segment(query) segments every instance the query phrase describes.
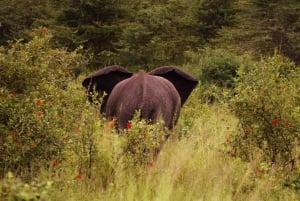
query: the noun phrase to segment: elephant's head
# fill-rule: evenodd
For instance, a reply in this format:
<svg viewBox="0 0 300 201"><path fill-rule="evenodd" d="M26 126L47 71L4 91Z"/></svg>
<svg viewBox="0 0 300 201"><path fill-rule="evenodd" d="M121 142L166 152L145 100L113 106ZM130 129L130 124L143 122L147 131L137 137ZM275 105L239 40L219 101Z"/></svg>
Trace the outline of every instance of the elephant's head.
<svg viewBox="0 0 300 201"><path fill-rule="evenodd" d="M166 127L171 128L176 124L179 114L181 106L185 103L188 97L198 82L196 79L176 67L172 66L159 67L149 73L143 71L133 74L120 66L109 66L95 72L87 77L83 82L83 86L87 88L89 92L95 91L102 95L104 91L107 95L103 100L101 107L101 112L105 114L108 119L115 118L119 128L124 128L129 120L131 120L136 110L141 110L141 117L151 122L154 122L160 118L163 119Z"/></svg>

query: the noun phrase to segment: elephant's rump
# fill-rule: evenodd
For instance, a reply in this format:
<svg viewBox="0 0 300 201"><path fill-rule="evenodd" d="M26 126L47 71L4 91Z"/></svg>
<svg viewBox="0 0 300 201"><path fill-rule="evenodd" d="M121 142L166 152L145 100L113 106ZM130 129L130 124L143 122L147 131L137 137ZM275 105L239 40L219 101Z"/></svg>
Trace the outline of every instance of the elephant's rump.
<svg viewBox="0 0 300 201"><path fill-rule="evenodd" d="M160 117L164 121L164 125L169 128L172 128L176 122L178 118L181 104L179 95L172 83L167 80L163 78L149 75L145 73L138 73L133 77L123 81L118 84L114 89L108 99L106 110L106 113L109 118L115 118L119 127L121 128L125 128L128 121L132 119L136 111L140 110L141 118L148 120L150 122L156 122Z"/></svg>

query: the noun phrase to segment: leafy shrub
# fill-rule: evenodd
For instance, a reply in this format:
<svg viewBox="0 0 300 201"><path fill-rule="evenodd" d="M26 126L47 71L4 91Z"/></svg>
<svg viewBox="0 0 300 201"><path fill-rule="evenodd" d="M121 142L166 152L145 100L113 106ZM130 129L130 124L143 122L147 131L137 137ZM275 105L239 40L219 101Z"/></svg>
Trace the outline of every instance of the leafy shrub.
<svg viewBox="0 0 300 201"><path fill-rule="evenodd" d="M82 108L77 108L84 103L83 98L84 94L75 85L71 85L71 81L74 81L73 71L84 67L86 63L86 59L77 51L69 52L59 49L52 49L49 44L50 37L44 32L38 36L35 36L33 40L28 43L24 44L20 42L12 43L10 48L6 50L2 49L0 53L0 99L1 103L0 108L0 128L1 136L0 141L1 145L0 150L0 178L6 171L10 170L17 174L29 172L34 173L40 167L46 167L53 161L59 161L63 159L63 147L70 142L70 134L74 132L78 122L81 118Z"/></svg>
<svg viewBox="0 0 300 201"><path fill-rule="evenodd" d="M27 184L23 182L19 179L14 177L12 173L10 171L2 182L0 192L0 200L13 201L48 201L50 197L49 195L51 190L52 185L52 181L33 181L29 184Z"/></svg>
<svg viewBox="0 0 300 201"><path fill-rule="evenodd" d="M127 123L127 128L122 132L121 137L123 142L122 145L123 154L125 155L126 164L130 167L137 165L151 165L155 159L163 145L168 136L166 129L164 129L162 122L160 122L153 124L147 124L146 120L139 118L139 112L137 112L134 117L131 121Z"/></svg>
<svg viewBox="0 0 300 201"><path fill-rule="evenodd" d="M283 167L289 166L289 169L293 169L297 164L299 157L299 151L296 147L299 145L300 129L300 121L299 92L300 73L296 66L286 59L278 55L264 59L250 66L244 65L239 69L236 90L236 94L231 101L231 105L234 112L239 119L241 128L241 134L234 136L235 140L233 141L234 153L245 159L250 160L259 156L263 161Z"/></svg>
<svg viewBox="0 0 300 201"><path fill-rule="evenodd" d="M287 187L288 187L297 191L300 192L300 171L299 167L297 171L296 171L291 175L288 176L290 177L287 177L284 183L284 186Z"/></svg>
<svg viewBox="0 0 300 201"><path fill-rule="evenodd" d="M201 79L203 84L211 84L224 88L233 88L234 86L234 79L237 75L237 69L239 65L234 59L232 55L227 55L224 53L219 53L219 52L215 55L210 55L209 59L206 64L203 65L202 71L202 75Z"/></svg>
<svg viewBox="0 0 300 201"><path fill-rule="evenodd" d="M235 85L234 80L237 76L237 70L241 62L239 58L235 55L225 50L221 49L215 49L205 48L198 53L194 53L190 55L191 59L193 63L200 71L200 76L202 94L201 99L204 102L213 102L218 101L223 98L222 95L224 90L229 90L233 89Z"/></svg>
<svg viewBox="0 0 300 201"><path fill-rule="evenodd" d="M68 163L72 165L72 169L76 168L79 175L81 175L88 178L92 177L93 172L99 176L103 176L103 180L108 173L104 171L110 171L112 168L110 164L111 155L107 153L109 148L108 149L107 144L96 144L102 140L105 140L105 136L108 135L103 128L104 126L104 120L99 117L100 107L99 103L94 105L81 105L82 107L80 118L75 129L75 132L70 132L70 139L69 144L65 147L66 151L65 156L69 157ZM100 172L96 170L100 168Z"/></svg>

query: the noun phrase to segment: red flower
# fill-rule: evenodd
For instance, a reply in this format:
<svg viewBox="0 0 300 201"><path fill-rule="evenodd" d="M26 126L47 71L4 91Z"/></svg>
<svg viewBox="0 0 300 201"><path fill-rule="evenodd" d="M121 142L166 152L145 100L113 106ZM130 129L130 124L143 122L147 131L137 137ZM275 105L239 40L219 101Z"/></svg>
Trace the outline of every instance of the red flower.
<svg viewBox="0 0 300 201"><path fill-rule="evenodd" d="M42 105L43 104L43 100L41 99L37 99L36 103L38 104L36 105Z"/></svg>
<svg viewBox="0 0 300 201"><path fill-rule="evenodd" d="M69 74L69 70L67 69L63 69L63 73L64 75L68 75Z"/></svg>
<svg viewBox="0 0 300 201"><path fill-rule="evenodd" d="M127 129L131 129L132 128L132 124L129 122L127 122L126 127Z"/></svg>
<svg viewBox="0 0 300 201"><path fill-rule="evenodd" d="M261 169L257 167L256 170L257 175L258 174L262 174L263 173L262 169Z"/></svg>
<svg viewBox="0 0 300 201"><path fill-rule="evenodd" d="M58 162L57 161L53 161L52 165L53 167L57 167L58 166Z"/></svg>
<svg viewBox="0 0 300 201"><path fill-rule="evenodd" d="M279 122L278 119L273 119L271 123L273 124L271 125L277 126Z"/></svg>
<svg viewBox="0 0 300 201"><path fill-rule="evenodd" d="M76 177L77 180L81 180L82 178L82 176L79 172Z"/></svg>
<svg viewBox="0 0 300 201"><path fill-rule="evenodd" d="M16 94L16 91L12 91L11 94L13 96L17 95Z"/></svg>
<svg viewBox="0 0 300 201"><path fill-rule="evenodd" d="M245 128L246 133L247 132L250 132L252 130L250 126L247 125Z"/></svg>
<svg viewBox="0 0 300 201"><path fill-rule="evenodd" d="M37 116L41 118L42 116L43 118L43 113L40 111L38 111L37 114Z"/></svg>
<svg viewBox="0 0 300 201"><path fill-rule="evenodd" d="M13 130L12 133L14 136L18 135L18 132L15 130Z"/></svg>
<svg viewBox="0 0 300 201"><path fill-rule="evenodd" d="M291 129L291 124L287 123L285 124L285 128L289 129L290 127Z"/></svg>
<svg viewBox="0 0 300 201"><path fill-rule="evenodd" d="M228 136L226 139L226 144L230 144L230 138Z"/></svg>
<svg viewBox="0 0 300 201"><path fill-rule="evenodd" d="M153 162L149 162L148 166L150 167L154 167L155 165L155 163Z"/></svg>
<svg viewBox="0 0 300 201"><path fill-rule="evenodd" d="M80 131L81 129L80 125L79 127L78 125L75 129L76 131Z"/></svg>
<svg viewBox="0 0 300 201"><path fill-rule="evenodd" d="M262 169L257 167L255 170L256 174L259 178L262 178L263 174L263 170Z"/></svg>
<svg viewBox="0 0 300 201"><path fill-rule="evenodd" d="M43 27L41 31L43 34L47 34L48 32L47 28L45 27Z"/></svg>

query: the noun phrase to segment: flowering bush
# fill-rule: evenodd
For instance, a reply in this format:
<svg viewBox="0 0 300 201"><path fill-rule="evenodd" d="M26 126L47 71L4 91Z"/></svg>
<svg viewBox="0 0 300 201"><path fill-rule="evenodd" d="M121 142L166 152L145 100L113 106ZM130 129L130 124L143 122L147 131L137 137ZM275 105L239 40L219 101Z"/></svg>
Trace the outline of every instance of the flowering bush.
<svg viewBox="0 0 300 201"><path fill-rule="evenodd" d="M233 144L233 154L238 155L248 160L250 160L259 156L265 161L285 167L288 165L292 170L297 164L299 157L299 151L296 147L299 145L300 129L300 109L299 94L300 72L294 64L280 56L276 55L249 66L243 66L239 69L237 82L235 96L231 101L231 105L233 110L240 121L241 134L234 136Z"/></svg>
<svg viewBox="0 0 300 201"><path fill-rule="evenodd" d="M163 126L162 121L154 124L147 124L146 120L139 118L139 112L137 112L134 117L131 121L127 123L126 129L122 132L121 136L123 141L122 146L123 153L125 154L125 160L127 160L128 168L138 164L147 165L151 167L154 163L153 162L155 159L167 137L167 130Z"/></svg>
<svg viewBox="0 0 300 201"><path fill-rule="evenodd" d="M0 51L0 125L0 177L3 177L6 171L10 170L18 174L25 173L29 171L34 174L38 168L47 166L53 161L61 161L63 158L63 147L70 142L70 135L73 132L77 122L81 117L82 108L78 108L85 100L84 93L75 86L69 83L75 80L72 72L85 66L86 60L78 51L68 52L64 50L52 49L49 44L50 36L44 35L33 38L33 40L26 44L20 42L12 43L10 49Z"/></svg>

